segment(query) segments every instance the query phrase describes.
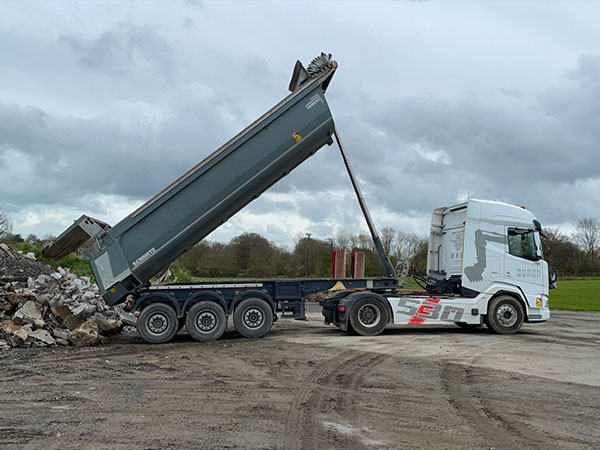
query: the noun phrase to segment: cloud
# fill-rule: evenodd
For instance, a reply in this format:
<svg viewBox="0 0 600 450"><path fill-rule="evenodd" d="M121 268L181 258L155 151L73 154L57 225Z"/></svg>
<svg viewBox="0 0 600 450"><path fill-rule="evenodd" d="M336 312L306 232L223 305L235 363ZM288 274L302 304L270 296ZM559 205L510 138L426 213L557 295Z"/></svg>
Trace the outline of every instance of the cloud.
<svg viewBox="0 0 600 450"><path fill-rule="evenodd" d="M134 13L126 6L102 7L86 3L79 6L87 18L84 27L68 4L45 5L43 21L26 8L7 7L0 25L0 44L4 57L0 64L0 206L13 217L16 232L56 233L84 212L113 224L198 162L285 96L290 71L297 56L307 62L321 50L332 51L341 64L326 96L377 227L392 226L411 232L426 233L431 209L476 196L527 205L545 224L569 224L584 216L600 216L596 195L600 182L600 61L599 34L592 20L576 34L566 32L575 18L586 25L598 10L584 5L577 11L558 5L526 8L520 13L505 7L481 8L475 4L382 4L375 8L355 3L342 10L328 3L315 3L309 13L303 5L223 4L190 2L185 9L154 3ZM336 146L325 147L211 235L223 241L242 231L258 231L280 244L308 231L322 238L339 230L365 230L364 222ZM316 11L329 22L312 33L305 31Z"/></svg>
<svg viewBox="0 0 600 450"><path fill-rule="evenodd" d="M96 38L87 39L80 35L66 34L60 34L59 40L72 50L77 57L77 62L84 68L101 72L112 76L121 77L129 74L136 69L153 70L160 70L167 78L171 76L172 70L175 65L173 58L174 49L168 39L149 26L135 26L126 22L119 22Z"/></svg>

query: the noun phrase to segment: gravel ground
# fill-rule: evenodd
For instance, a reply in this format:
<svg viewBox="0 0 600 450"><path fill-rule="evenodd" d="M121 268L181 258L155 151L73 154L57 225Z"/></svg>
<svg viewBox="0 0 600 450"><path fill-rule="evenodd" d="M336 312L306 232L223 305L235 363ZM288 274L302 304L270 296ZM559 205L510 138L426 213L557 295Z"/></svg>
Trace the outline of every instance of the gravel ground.
<svg viewBox="0 0 600 450"><path fill-rule="evenodd" d="M484 330L468 331L454 327L416 328L393 328L372 339L348 335L331 326L324 326L317 312L310 312L308 322L279 320L265 339L251 340L240 338L231 325L221 341L199 344L182 334L172 343L155 346L144 344L138 337L121 335L105 346L85 348L15 349L0 354L0 447L4 449L151 449L224 448L247 449L390 449L402 448L487 449L551 448L584 449L600 447L600 313L555 312L549 323L527 326L516 336L497 336Z"/></svg>

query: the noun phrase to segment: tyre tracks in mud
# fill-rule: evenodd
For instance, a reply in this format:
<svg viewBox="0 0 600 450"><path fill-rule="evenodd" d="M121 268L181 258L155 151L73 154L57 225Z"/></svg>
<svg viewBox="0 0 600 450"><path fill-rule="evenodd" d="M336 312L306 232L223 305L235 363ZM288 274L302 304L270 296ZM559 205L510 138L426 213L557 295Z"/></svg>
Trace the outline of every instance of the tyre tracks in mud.
<svg viewBox="0 0 600 450"><path fill-rule="evenodd" d="M353 422L359 419L360 413L358 406L357 393L360 389L365 376L375 367L391 357L388 353L362 353L352 356L347 354L338 356L326 361L318 367L301 383L301 387L295 396L288 412L285 429L284 449L288 450L313 449L322 449L326 431L318 417L322 412L326 401L335 401L335 412Z"/></svg>
<svg viewBox="0 0 600 450"><path fill-rule="evenodd" d="M480 390L475 385L472 367L454 363L442 362L440 369L441 386L447 395L448 400L459 416L463 418L469 427L481 437L486 448L505 449L513 450L548 447L549 440L555 441L556 445L560 444L546 432L543 432L515 418L497 412L488 397Z"/></svg>

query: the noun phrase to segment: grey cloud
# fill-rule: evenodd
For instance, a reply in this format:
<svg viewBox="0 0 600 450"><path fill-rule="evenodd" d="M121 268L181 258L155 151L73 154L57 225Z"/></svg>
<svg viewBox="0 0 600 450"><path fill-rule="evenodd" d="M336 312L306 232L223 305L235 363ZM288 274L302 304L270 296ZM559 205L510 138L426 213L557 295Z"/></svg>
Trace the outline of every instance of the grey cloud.
<svg viewBox="0 0 600 450"><path fill-rule="evenodd" d="M25 13L8 12L0 30L0 48L5 49L0 75L0 194L4 207L16 212L36 204L86 208L97 197L107 193L138 201L146 200L286 95L286 86L296 56L306 63L321 50L333 51L341 66L326 94L338 127L376 221L428 219L431 208L455 202L467 195L526 204L545 223L566 223L591 215L600 217L598 201L600 125L600 56L579 54L599 33L590 25L596 6L583 13L556 4L541 17L535 4L523 14L511 8L482 9L476 4L433 6L441 18L425 33L421 25L431 12L418 6L395 3L373 7L352 3L342 10L328 3L317 4L319 12L331 20L317 34L290 25L290 17L303 17L307 9L299 3L271 9L267 15L261 5L222 5L191 3L203 11L148 3L146 13L135 16L136 25L127 22L131 10L115 5L108 14L83 4L82 11L99 13L88 29L67 17L71 7L56 3L49 7L56 20L41 27ZM311 230L319 235L338 226L352 231L364 224L336 146L324 148L270 189L280 195L260 198L245 210L256 214L267 212L296 213L311 221ZM588 34L565 34L561 15L588 21ZM469 40L472 21L479 23L480 42ZM289 233L282 224L271 224L278 241ZM356 28L358 40L343 31ZM518 44L525 35L530 42L526 47ZM327 193L346 193L342 200ZM511 34L501 34L510 24ZM529 27L534 19L540 27Z"/></svg>
<svg viewBox="0 0 600 450"><path fill-rule="evenodd" d="M161 121L146 123L143 118L129 125L101 118L85 119L56 117L36 108L0 104L0 157L8 158L23 157L32 165L27 185L19 191L4 185L3 199L11 204L34 203L72 202L87 194L116 194L139 199L148 198L228 139L239 124L231 122L236 114L216 94L201 86L189 86L183 95L175 95L171 117ZM4 160L3 167L5 171L10 161Z"/></svg>
<svg viewBox="0 0 600 450"><path fill-rule="evenodd" d="M566 204L576 218L600 213L598 205L589 210L589 192L581 188L585 180L598 180L600 174L600 105L600 57L582 56L576 69L569 71L567 77L550 90L538 92L533 101L517 97L509 102L497 102L472 95L453 100L442 100L430 95L391 99L383 102L367 98L363 114L343 113L337 116L338 127L369 202L400 212L413 211L426 216L433 207L455 202L462 195L527 204L549 223L564 221ZM325 148L296 171L296 175L275 188L284 191L293 188L306 192L317 192L330 188L350 187L336 149ZM414 150L416 145L428 152L447 155L448 163L428 159ZM560 194L560 200L549 194L553 191ZM581 198L569 203L568 196Z"/></svg>
<svg viewBox="0 0 600 450"><path fill-rule="evenodd" d="M67 45L77 57L79 64L88 69L100 71L109 75L122 77L130 73L136 68L140 66L155 68L162 72L165 76L169 77L174 66L173 55L174 50L170 42L153 28L146 26L134 26L126 22L120 22L96 38L87 39L79 35L70 35L64 34L59 36L59 41Z"/></svg>

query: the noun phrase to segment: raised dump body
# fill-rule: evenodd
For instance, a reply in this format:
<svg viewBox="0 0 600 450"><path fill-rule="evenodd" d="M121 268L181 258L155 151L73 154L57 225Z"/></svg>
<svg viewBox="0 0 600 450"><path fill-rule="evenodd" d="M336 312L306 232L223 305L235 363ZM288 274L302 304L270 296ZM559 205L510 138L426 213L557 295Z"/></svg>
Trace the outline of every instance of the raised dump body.
<svg viewBox="0 0 600 450"><path fill-rule="evenodd" d="M307 71L298 62L290 86L292 93L237 135L112 228L88 216L82 216L50 246L44 250L44 256L57 258L79 248L82 256L89 260L101 293L109 304L120 303L129 294L144 285L193 245L209 234L259 195L326 144L331 144L335 126L324 93L338 65L324 54L311 63Z"/></svg>

